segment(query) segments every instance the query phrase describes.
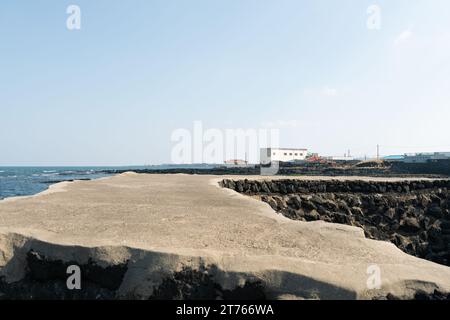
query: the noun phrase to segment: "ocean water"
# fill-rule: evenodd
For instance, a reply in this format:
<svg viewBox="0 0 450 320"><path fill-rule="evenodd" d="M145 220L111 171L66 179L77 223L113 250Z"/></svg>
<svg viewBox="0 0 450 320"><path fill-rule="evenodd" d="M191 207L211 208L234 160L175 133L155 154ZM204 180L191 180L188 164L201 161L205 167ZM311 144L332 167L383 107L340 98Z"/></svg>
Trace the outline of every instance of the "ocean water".
<svg viewBox="0 0 450 320"><path fill-rule="evenodd" d="M0 200L9 197L33 195L46 190L52 184L64 181L79 180L88 180L111 176L103 172L105 170L152 169L181 168L186 166L160 165L162 166L141 166L119 167L0 167Z"/></svg>
<svg viewBox="0 0 450 320"><path fill-rule="evenodd" d="M10 197L32 195L44 191L52 184L65 181L84 179L94 179L109 176L100 171L109 168L95 167L0 167L0 199Z"/></svg>

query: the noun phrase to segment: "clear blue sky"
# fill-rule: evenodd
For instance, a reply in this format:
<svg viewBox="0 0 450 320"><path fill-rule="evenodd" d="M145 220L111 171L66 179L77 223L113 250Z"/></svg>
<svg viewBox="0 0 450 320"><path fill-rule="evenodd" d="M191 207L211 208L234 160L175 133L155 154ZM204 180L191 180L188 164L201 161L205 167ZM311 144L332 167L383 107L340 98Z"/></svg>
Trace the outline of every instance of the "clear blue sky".
<svg viewBox="0 0 450 320"><path fill-rule="evenodd" d="M0 165L126 165L170 162L172 131L178 128L191 129L194 120L201 120L208 129L277 127L281 129L281 146L304 147L326 155L341 155L349 148L354 155L374 155L377 143L381 145L383 154L423 151L450 151L450 2L446 0L400 0L378 1L352 0L182 0L173 1L53 0L30 1L6 0L0 2ZM81 8L81 31L69 31L66 27L66 7L74 3ZM367 7L375 3L381 7L381 29L377 31L367 29Z"/></svg>

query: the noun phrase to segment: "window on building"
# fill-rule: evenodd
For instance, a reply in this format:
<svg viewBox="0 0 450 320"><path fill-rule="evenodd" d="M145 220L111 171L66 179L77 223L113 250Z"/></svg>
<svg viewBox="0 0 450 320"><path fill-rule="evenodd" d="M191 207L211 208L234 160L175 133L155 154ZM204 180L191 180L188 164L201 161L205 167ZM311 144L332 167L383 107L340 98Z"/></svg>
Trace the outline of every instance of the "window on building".
<svg viewBox="0 0 450 320"><path fill-rule="evenodd" d="M287 156L287 153L284 153L285 156Z"/></svg>
<svg viewBox="0 0 450 320"><path fill-rule="evenodd" d="M276 154L274 151L273 153L274 157Z"/></svg>
<svg viewBox="0 0 450 320"><path fill-rule="evenodd" d="M291 153L288 155L292 156L294 154Z"/></svg>
<svg viewBox="0 0 450 320"><path fill-rule="evenodd" d="M295 153L295 156L298 156L298 153Z"/></svg>

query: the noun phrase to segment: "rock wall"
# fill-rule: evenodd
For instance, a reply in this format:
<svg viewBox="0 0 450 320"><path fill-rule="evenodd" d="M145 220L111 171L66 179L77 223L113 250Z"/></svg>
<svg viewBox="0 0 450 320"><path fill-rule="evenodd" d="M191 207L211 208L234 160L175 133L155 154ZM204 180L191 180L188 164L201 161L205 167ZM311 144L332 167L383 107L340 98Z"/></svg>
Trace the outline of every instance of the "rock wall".
<svg viewBox="0 0 450 320"><path fill-rule="evenodd" d="M450 160L440 160L431 162L423 163L382 162L369 162L359 163L356 161L351 161L339 163L279 163L279 169L276 175L305 175L316 176L320 175L333 176L367 176L384 177L415 176L419 175L422 177L445 178L450 176ZM181 173L185 174L210 175L259 175L261 172L261 165L258 165L241 167L225 166L198 168L178 168L158 169L154 168L144 169L125 169L105 170L99 171L108 174L118 174L130 171L138 173L153 174L174 174ZM269 167L267 164L262 167Z"/></svg>
<svg viewBox="0 0 450 320"><path fill-rule="evenodd" d="M450 159L445 160L439 160L431 161L424 163L410 163L396 162L392 163L391 171L396 173L423 174L434 174L445 175L450 176Z"/></svg>
<svg viewBox="0 0 450 320"><path fill-rule="evenodd" d="M450 216L449 212L450 180L436 180L388 182L346 181L318 181L284 180L262 181L241 180L237 181L226 179L221 182L222 186L250 196L256 196L261 200L268 203L274 210L293 220L309 221L322 220L329 222L345 224L363 228L367 237L372 239L390 241L406 253L445 265L450 266Z"/></svg>

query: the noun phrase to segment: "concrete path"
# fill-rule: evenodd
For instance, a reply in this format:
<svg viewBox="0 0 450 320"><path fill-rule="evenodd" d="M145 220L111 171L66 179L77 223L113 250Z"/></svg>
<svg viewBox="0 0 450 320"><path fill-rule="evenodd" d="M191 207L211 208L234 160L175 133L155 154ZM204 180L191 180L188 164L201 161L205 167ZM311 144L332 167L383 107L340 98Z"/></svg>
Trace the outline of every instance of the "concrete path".
<svg viewBox="0 0 450 320"><path fill-rule="evenodd" d="M223 285L237 279L225 279L227 272L254 277L263 281L276 298L314 298L337 299L369 298L392 293L406 297L410 296L418 289L432 291L435 287L450 292L450 268L407 255L389 243L365 239L362 229L319 221L309 223L289 220L275 213L267 204L220 187L217 182L223 177L213 176L166 175L141 175L128 173L117 176L91 181L79 181L54 185L47 191L35 196L0 201L0 272L12 281L20 274L7 267L14 254L15 248L25 241L18 238L37 239L41 242L40 247L45 248L45 243L64 246L65 250L48 249L46 254L53 254L63 259L74 259L74 253L65 253L70 247L79 246L87 248L108 248L97 254L97 258L103 261L118 261L128 259L131 254L129 248L145 252L156 252L185 258L175 258L173 263L165 262L167 268L180 269L180 264L214 263L223 272L221 281ZM368 287L367 282L374 279L369 273L381 271L382 288L378 290ZM135 290L138 282L135 274L135 280L122 286L124 291L133 286Z"/></svg>

